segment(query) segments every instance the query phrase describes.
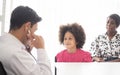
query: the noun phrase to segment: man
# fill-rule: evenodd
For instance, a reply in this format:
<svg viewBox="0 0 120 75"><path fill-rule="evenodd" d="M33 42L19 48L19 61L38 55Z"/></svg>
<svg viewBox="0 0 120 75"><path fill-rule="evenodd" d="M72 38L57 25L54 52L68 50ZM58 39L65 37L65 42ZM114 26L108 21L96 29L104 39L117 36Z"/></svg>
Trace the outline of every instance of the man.
<svg viewBox="0 0 120 75"><path fill-rule="evenodd" d="M10 24L10 28L9 33L7 33L1 36L0 39L0 60L2 63L8 75L52 75L50 64L50 62L46 54L46 52L44 48L44 41L42 37L34 34L34 33L37 29L37 24L40 20L41 22L41 17L38 16L36 12L32 9L26 6L18 6L18 7L14 9L11 15ZM37 58L35 61L34 59L29 52L30 51L27 51L26 47L29 48L29 45L26 44L29 42L30 42L32 46L36 48L37 50Z"/></svg>

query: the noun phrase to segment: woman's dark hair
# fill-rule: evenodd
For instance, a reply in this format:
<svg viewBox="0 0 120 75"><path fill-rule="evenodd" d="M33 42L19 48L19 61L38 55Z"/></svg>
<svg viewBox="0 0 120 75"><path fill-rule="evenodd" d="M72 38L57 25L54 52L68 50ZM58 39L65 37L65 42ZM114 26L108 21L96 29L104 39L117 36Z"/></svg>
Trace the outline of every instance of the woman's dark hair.
<svg viewBox="0 0 120 75"><path fill-rule="evenodd" d="M117 14L112 14L108 17L111 18L114 20L115 20L116 26L117 27L119 27L120 23L120 16Z"/></svg>
<svg viewBox="0 0 120 75"><path fill-rule="evenodd" d="M38 22L41 21L41 17L39 17L35 11L27 6L20 6L16 7L13 11L11 15L10 24L10 30L12 30L13 28L13 30L21 28L21 27L24 23L31 22L31 27Z"/></svg>
<svg viewBox="0 0 120 75"><path fill-rule="evenodd" d="M78 23L74 23L72 24L62 25L60 26L59 35L59 40L61 44L63 44L65 33L68 32L72 33L75 38L76 43L77 43L76 47L78 48L82 48L85 42L86 36L84 32L84 30L81 25L77 24Z"/></svg>

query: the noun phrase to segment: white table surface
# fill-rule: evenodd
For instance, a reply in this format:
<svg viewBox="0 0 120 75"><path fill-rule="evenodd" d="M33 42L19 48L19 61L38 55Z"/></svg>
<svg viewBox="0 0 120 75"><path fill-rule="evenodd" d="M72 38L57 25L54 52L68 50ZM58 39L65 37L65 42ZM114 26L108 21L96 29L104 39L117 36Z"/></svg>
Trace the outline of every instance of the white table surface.
<svg viewBox="0 0 120 75"><path fill-rule="evenodd" d="M113 63L107 62L108 63L103 62L97 63L99 62L94 62L90 63L55 63L55 65L57 69L57 75L120 75L120 62L116 63L118 62L111 62Z"/></svg>

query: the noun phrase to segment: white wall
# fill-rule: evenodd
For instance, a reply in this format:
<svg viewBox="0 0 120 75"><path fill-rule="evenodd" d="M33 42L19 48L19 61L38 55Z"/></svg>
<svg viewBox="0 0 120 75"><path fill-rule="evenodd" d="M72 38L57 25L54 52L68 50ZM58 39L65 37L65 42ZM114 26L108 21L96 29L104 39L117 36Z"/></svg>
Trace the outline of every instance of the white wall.
<svg viewBox="0 0 120 75"><path fill-rule="evenodd" d="M59 26L63 24L73 23L76 22L82 25L85 30L86 34L86 42L83 49L85 50L89 50L90 44L92 40L94 40L97 35L105 32L106 31L105 27L106 23L106 17L113 13L116 13L120 15L120 0L13 0L13 10L16 6L21 5L26 5L32 7L43 19L39 24L39 28L37 32L36 33L43 36L45 40L46 49L50 58L51 62L54 63L54 56L60 51L65 48L63 46L59 44L58 36ZM5 31L7 32L9 28L8 26L9 24L9 18L6 18L6 26ZM9 15L11 14L6 14Z"/></svg>

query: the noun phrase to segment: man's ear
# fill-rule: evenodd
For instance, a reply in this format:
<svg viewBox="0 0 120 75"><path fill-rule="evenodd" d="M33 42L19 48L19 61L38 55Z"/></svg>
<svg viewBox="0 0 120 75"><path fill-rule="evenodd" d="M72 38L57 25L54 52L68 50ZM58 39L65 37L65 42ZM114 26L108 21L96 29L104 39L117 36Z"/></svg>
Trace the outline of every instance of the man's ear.
<svg viewBox="0 0 120 75"><path fill-rule="evenodd" d="M28 22L24 24L25 31L26 31L30 30L31 26L31 22Z"/></svg>

